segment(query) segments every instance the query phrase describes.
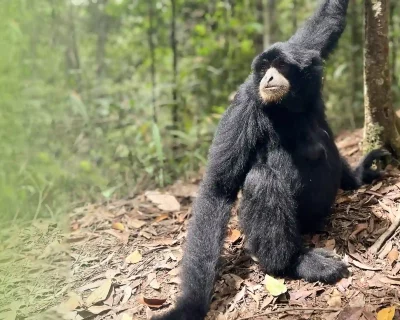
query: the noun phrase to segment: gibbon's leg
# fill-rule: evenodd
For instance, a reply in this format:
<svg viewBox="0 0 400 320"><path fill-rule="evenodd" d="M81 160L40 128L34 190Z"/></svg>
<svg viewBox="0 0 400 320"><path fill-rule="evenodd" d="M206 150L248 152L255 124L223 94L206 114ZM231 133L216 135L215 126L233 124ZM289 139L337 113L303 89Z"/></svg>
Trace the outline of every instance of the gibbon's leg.
<svg viewBox="0 0 400 320"><path fill-rule="evenodd" d="M299 232L299 224L296 216L296 206L294 195L296 188L295 177L284 176L261 165L253 168L246 177L240 211L241 225L248 240L247 246L256 257L264 271L270 275L281 276L290 276L296 278L302 278L308 281L320 281L328 283L333 283L349 275L346 264L333 258L329 252L319 249L305 249Z"/></svg>
<svg viewBox="0 0 400 320"><path fill-rule="evenodd" d="M383 174L383 172L379 170L373 170L371 167L375 160L379 160L391 154L387 151L382 149L377 149L370 152L361 160L359 164L355 170L352 169L344 158L341 158L342 168L341 189L346 190L355 190L359 188L362 184L369 184L373 182L373 180L380 178Z"/></svg>

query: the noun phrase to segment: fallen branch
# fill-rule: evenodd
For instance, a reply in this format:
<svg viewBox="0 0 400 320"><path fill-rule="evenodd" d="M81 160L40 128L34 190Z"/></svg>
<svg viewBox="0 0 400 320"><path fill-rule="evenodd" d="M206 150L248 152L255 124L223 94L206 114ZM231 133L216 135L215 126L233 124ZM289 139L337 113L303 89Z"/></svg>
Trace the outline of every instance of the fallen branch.
<svg viewBox="0 0 400 320"><path fill-rule="evenodd" d="M391 225L377 240L368 250L371 254L375 255L382 247L386 242L395 232L400 226L400 212L397 212L397 216L395 220Z"/></svg>
<svg viewBox="0 0 400 320"><path fill-rule="evenodd" d="M315 311L334 312L341 311L341 309L335 308L313 308L311 307L303 308L297 307L299 308L288 308L277 310L275 310L256 315L248 317L240 318L238 319L241 320L245 320L254 319L265 316L273 314L281 313L285 312L300 311Z"/></svg>

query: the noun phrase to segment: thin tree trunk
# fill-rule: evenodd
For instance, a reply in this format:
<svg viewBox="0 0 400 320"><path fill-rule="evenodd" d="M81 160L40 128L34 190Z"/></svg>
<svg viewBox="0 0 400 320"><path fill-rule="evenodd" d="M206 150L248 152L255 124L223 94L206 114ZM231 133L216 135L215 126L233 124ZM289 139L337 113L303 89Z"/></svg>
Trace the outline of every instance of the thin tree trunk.
<svg viewBox="0 0 400 320"><path fill-rule="evenodd" d="M355 105L357 101L357 93L361 89L360 86L359 78L361 71L358 64L359 51L361 46L360 41L361 43L362 36L359 31L360 31L360 26L358 22L358 17L359 13L357 0L351 0L350 4L351 28L351 41L350 45L352 50L349 50L350 55L349 60L351 61L350 65L351 81L350 106L350 112L349 116L352 129L356 129L355 112Z"/></svg>
<svg viewBox="0 0 400 320"><path fill-rule="evenodd" d="M392 83L398 84L397 83L397 76L396 72L397 66L397 40L395 36L396 33L394 21L394 14L396 7L397 2L396 0L392 0L391 2L390 0L390 24L389 28L390 32L390 40L392 44L391 51L391 60L392 72L391 71L392 78Z"/></svg>
<svg viewBox="0 0 400 320"><path fill-rule="evenodd" d="M173 100L172 115L173 128L176 130L178 129L179 117L178 91L177 85L178 71L178 54L177 50L176 27L176 0L171 0L171 35L170 42L171 40L172 60L172 68L173 72L172 74L173 78L172 97Z"/></svg>
<svg viewBox="0 0 400 320"><path fill-rule="evenodd" d="M148 30L148 40L150 55L151 64L150 71L152 88L151 97L152 95L153 121L157 123L157 118L156 95L156 82L155 59L155 46L153 38L154 29L153 25L154 21L154 0L147 0L148 6L149 29Z"/></svg>
<svg viewBox="0 0 400 320"><path fill-rule="evenodd" d="M109 17L104 13L104 9L107 4L108 0L101 0L96 4L97 10L96 8L97 21L98 21L96 30L97 32L96 58L97 64L97 74L100 78L103 75L105 66L104 60L105 58L105 52L108 35L109 23Z"/></svg>
<svg viewBox="0 0 400 320"><path fill-rule="evenodd" d="M364 152L368 151L375 148L385 147L392 151L396 157L400 157L400 137L396 125L396 119L392 104L391 85L391 81L389 65L389 45L388 36L389 14L389 0L365 0L365 48L364 71L365 111L364 144Z"/></svg>
<svg viewBox="0 0 400 320"><path fill-rule="evenodd" d="M297 12L298 8L298 0L293 0L293 8L292 15L293 29L293 33L297 30L298 26Z"/></svg>
<svg viewBox="0 0 400 320"><path fill-rule="evenodd" d="M70 36L69 42L67 50L67 66L70 70L72 69L76 75L76 78L78 91L81 91L81 65L76 33L75 18L74 5L70 2L68 13L68 20Z"/></svg>

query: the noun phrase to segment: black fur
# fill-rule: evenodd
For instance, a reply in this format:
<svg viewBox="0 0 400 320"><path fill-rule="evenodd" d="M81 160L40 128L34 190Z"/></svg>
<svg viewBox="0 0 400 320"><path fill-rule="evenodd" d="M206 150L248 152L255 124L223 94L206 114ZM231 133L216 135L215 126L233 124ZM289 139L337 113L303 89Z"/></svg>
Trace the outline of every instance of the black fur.
<svg viewBox="0 0 400 320"><path fill-rule="evenodd" d="M286 276L333 283L349 274L346 265L322 249L305 249L301 239L301 233L315 231L329 214L339 188L356 189L363 183L379 177L380 173L369 168L374 160L386 154L382 151L375 151L369 154L354 172L339 154L330 128L326 120L321 92L322 82L322 60L326 58L335 46L344 28L348 0L325 0L311 19L288 42L275 44L270 49L256 57L252 65L252 73L242 86L221 120L209 153L208 168L197 198L190 223L182 266L182 293L174 309L153 319L174 320L201 320L206 316L213 291L214 282L217 275L217 266L230 214L239 190L243 190L239 216L250 249L266 273L277 276ZM258 91L260 81L268 67L274 63L290 82L290 92L278 103L265 104L261 101Z"/></svg>

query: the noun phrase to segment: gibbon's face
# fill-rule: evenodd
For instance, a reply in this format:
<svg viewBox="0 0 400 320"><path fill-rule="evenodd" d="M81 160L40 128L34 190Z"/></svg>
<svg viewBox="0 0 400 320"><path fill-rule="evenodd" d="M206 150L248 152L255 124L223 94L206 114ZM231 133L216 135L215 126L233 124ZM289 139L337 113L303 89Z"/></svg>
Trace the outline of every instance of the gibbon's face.
<svg viewBox="0 0 400 320"><path fill-rule="evenodd" d="M255 78L256 86L258 86L258 94L263 103L280 103L291 97L301 98L313 92L320 91L322 76L322 64L321 60L314 52L308 51L304 52L292 50L291 51L285 50L284 44L277 44L270 49L264 52L254 59L252 67Z"/></svg>

